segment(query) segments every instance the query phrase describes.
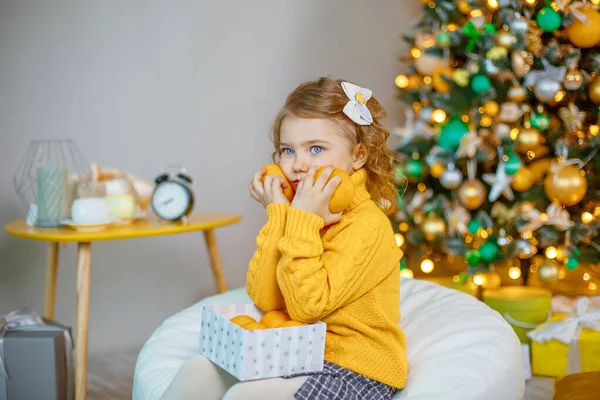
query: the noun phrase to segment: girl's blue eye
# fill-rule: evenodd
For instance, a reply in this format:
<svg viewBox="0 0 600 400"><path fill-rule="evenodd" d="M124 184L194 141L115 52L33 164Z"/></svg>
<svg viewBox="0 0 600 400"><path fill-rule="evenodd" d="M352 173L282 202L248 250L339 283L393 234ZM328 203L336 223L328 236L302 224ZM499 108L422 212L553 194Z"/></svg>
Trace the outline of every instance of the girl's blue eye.
<svg viewBox="0 0 600 400"><path fill-rule="evenodd" d="M312 147L311 148L311 153L316 154L321 153L324 149L320 146L314 146Z"/></svg>
<svg viewBox="0 0 600 400"><path fill-rule="evenodd" d="M293 154L293 150L289 148L283 148L282 150L282 154L288 154L286 155Z"/></svg>

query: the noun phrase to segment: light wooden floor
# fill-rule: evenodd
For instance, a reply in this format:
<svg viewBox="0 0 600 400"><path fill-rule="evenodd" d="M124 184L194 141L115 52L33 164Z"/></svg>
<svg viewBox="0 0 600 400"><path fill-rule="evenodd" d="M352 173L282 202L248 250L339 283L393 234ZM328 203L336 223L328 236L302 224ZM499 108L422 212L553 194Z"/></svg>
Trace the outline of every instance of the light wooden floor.
<svg viewBox="0 0 600 400"><path fill-rule="evenodd" d="M88 400L130 400L132 395L133 374L138 352L138 349L111 354L90 355L89 363L88 384ZM535 377L527 382L526 392L523 400L551 400L553 391L553 380L548 378Z"/></svg>

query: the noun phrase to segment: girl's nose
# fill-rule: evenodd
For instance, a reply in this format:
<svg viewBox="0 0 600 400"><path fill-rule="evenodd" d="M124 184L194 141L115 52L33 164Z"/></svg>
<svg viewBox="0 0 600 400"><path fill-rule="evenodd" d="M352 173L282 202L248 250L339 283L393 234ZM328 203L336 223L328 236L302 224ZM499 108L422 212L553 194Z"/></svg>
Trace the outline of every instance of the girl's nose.
<svg viewBox="0 0 600 400"><path fill-rule="evenodd" d="M295 160L293 167L294 172L298 173L299 172L307 172L309 168L309 166L307 162L303 159L299 157L298 156Z"/></svg>

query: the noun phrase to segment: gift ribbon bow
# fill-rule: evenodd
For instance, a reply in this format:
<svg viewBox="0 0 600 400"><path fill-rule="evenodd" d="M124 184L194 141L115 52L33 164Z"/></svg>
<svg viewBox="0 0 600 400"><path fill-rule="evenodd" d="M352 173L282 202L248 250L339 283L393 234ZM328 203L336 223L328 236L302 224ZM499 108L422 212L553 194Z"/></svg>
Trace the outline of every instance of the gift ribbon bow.
<svg viewBox="0 0 600 400"><path fill-rule="evenodd" d="M466 47L468 51L472 51L477 43L483 35L488 34L495 34L497 31L494 25L491 23L486 23L480 31L472 20L469 20L463 27L462 31L463 35L467 36L469 39Z"/></svg>
<svg viewBox="0 0 600 400"><path fill-rule="evenodd" d="M551 340L557 340L569 346L568 350L567 369L567 373L572 373L581 372L581 351L578 338L583 328L587 328L596 331L600 331L600 308L597 307L597 303L586 297L582 297L575 301L575 313L570 313L570 317L561 321L552 321L545 324L534 330L527 332L527 336L531 339L539 343L544 343Z"/></svg>
<svg viewBox="0 0 600 400"><path fill-rule="evenodd" d="M16 331L28 331L44 329L49 330L64 331L65 341L65 347L67 351L67 364L68 389L67 394L68 399L72 399L73 393L72 389L73 385L72 378L73 377L72 352L73 347L71 337L68 331L61 327L52 324L46 321L38 314L32 311L26 310L17 310L0 317L0 379L10 379L5 365L4 356L4 338L7 332Z"/></svg>
<svg viewBox="0 0 600 400"><path fill-rule="evenodd" d="M528 223L519 228L519 232L524 232L529 230L534 231L545 225L553 225L558 229L564 231L572 228L575 224L571 219L569 213L559 204L554 202L548 206L545 214L543 217L541 212L535 208L531 209L524 213L523 217L530 221Z"/></svg>
<svg viewBox="0 0 600 400"><path fill-rule="evenodd" d="M596 331L600 331L600 309L592 307L590 307L590 299L586 297L580 297L575 304L575 312L570 314L570 317L561 321L552 321L541 327L527 333L529 337L539 343L543 343L555 339L565 344L569 344L576 338L583 328L591 329Z"/></svg>

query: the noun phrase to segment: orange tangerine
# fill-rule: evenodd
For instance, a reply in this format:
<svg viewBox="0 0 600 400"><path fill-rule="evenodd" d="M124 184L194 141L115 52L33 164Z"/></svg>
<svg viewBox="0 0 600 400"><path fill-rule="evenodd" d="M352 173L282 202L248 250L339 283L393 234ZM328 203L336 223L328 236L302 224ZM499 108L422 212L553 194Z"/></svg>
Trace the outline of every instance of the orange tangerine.
<svg viewBox="0 0 600 400"><path fill-rule="evenodd" d="M275 311L270 311L265 314L259 322L269 328L274 328L283 323L287 321L291 320L288 314L283 311L279 310L273 310Z"/></svg>
<svg viewBox="0 0 600 400"><path fill-rule="evenodd" d="M268 329L267 327L260 323L256 322L249 322L243 326L243 329L252 331L253 330L263 330Z"/></svg>
<svg viewBox="0 0 600 400"><path fill-rule="evenodd" d="M278 328L292 327L301 326L305 326L305 324L301 322L293 320L289 320L279 325Z"/></svg>
<svg viewBox="0 0 600 400"><path fill-rule="evenodd" d="M247 315L238 315L238 316L231 318L230 321L235 324L241 327L246 324L252 322L256 323L257 321L253 318Z"/></svg>

